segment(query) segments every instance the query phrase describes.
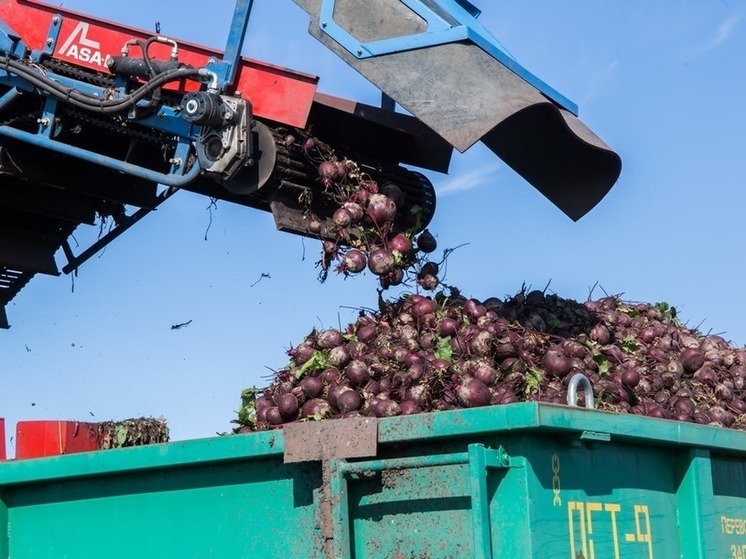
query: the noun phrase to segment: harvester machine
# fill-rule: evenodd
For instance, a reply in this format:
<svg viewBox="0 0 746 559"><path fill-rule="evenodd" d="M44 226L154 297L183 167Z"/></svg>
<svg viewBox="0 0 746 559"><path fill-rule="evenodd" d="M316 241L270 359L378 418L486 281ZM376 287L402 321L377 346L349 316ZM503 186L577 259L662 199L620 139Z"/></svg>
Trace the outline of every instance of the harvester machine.
<svg viewBox="0 0 746 559"><path fill-rule="evenodd" d="M37 274L69 273L181 189L272 213L279 230L309 236L308 211L328 220L330 206L314 162L300 144L311 138L340 156L356 161L375 180L396 183L405 194L404 211L416 209L418 228L426 227L435 210L435 190L424 172L448 173L454 148L461 152L480 141L575 221L596 205L618 179L621 159L577 118L577 107L518 63L477 19L480 11L466 0L293 0L310 15L310 33L382 91L380 107L319 93L317 77L240 56L254 0L237 0L224 52L98 19L36 0L0 0L0 327L8 327L5 305ZM78 226L99 224L105 218L112 226L88 247L74 251L69 241Z"/></svg>

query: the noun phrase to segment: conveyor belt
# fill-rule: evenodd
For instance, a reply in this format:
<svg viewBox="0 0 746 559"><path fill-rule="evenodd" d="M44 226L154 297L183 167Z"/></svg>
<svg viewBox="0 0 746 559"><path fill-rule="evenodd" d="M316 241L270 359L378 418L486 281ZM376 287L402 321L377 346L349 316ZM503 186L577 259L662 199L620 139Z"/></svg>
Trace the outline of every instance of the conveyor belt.
<svg viewBox="0 0 746 559"><path fill-rule="evenodd" d="M155 183L14 139L3 138L0 148L0 327L8 328L5 307L36 274L60 275L55 256L62 250L67 261L59 263L63 272L68 274L168 198L176 189L164 191ZM406 164L445 172L452 148L411 117L322 95L314 102L307 128L330 145L337 157L350 157L375 181L399 184L406 199L396 227L401 230L427 226L435 210L435 191L426 176L400 166ZM181 188L217 199L272 212L279 230L310 236L305 217L310 211L327 224L335 208L318 180L318 161L298 148L285 145L288 134L300 135L307 133L279 123L266 121L261 125L270 132L273 166L265 181L255 181L251 169L236 177L228 186L203 176ZM161 173L168 173L176 142L174 135L129 121L125 127L119 117L90 113L62 104L55 116L54 141ZM1 110L0 124L35 135L43 116L43 97L25 93ZM113 85L112 78L50 60L43 61L43 71L100 87ZM99 224L102 219L112 219L115 226L89 247L72 250L67 241L78 226ZM179 98L167 93L162 100L170 106L178 106Z"/></svg>

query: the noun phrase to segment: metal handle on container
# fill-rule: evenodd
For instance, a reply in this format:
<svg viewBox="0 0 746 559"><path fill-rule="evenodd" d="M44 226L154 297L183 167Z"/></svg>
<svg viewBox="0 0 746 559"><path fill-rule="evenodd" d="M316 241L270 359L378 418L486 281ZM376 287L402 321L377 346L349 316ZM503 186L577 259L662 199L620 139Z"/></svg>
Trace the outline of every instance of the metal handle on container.
<svg viewBox="0 0 746 559"><path fill-rule="evenodd" d="M567 400L568 405L577 406L577 393L578 385L581 384L585 395L585 407L588 409L595 409L595 401L592 384L588 378L588 377L581 373L576 373L570 380L568 385Z"/></svg>

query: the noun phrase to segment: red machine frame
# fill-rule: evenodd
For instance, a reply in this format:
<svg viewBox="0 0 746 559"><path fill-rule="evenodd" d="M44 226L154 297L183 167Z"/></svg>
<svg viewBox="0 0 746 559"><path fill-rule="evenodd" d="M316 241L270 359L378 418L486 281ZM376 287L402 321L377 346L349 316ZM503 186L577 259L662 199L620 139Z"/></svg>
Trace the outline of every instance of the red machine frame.
<svg viewBox="0 0 746 559"><path fill-rule="evenodd" d="M36 0L0 0L0 20L6 23L33 50L45 50L54 18L60 16L61 22L53 58L100 72L109 73L106 64L107 57L119 55L125 43L133 39L147 40L153 33L91 16ZM305 127L317 89L318 77L246 58L242 58L237 71L234 90L241 92L242 96L251 100L253 111L257 116L295 127ZM179 59L182 63L196 67L205 67L210 59L220 60L224 56L221 51L179 40ZM168 59L171 47L156 42L152 47L154 57Z"/></svg>

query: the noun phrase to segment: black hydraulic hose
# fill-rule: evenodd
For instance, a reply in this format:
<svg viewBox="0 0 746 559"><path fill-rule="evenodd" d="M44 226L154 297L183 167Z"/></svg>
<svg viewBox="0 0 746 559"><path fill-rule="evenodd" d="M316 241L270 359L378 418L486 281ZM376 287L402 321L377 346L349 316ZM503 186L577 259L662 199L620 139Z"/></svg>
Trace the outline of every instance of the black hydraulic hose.
<svg viewBox="0 0 746 559"><path fill-rule="evenodd" d="M0 68L24 78L34 86L50 94L60 100L79 108L96 112L102 114L114 114L126 111L167 83L184 79L192 79L196 81L202 81L206 75L204 70L195 68L180 68L167 71L150 80L131 93L119 99L105 99L84 93L64 85L40 73L30 66L4 56L0 56Z"/></svg>
<svg viewBox="0 0 746 559"><path fill-rule="evenodd" d="M136 43L141 49L144 62L148 71L149 80L156 78L157 74L154 69L148 52L150 44L156 39L152 37L145 42L141 40L137 40ZM156 107L160 104L162 96L162 89L160 88L154 90L148 105L148 109L152 109Z"/></svg>
<svg viewBox="0 0 746 559"><path fill-rule="evenodd" d="M153 67L148 53L148 48L151 43L152 37L147 43L137 39L137 44L140 48L142 52L143 60L149 73L150 79L156 78L156 73Z"/></svg>

